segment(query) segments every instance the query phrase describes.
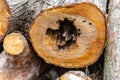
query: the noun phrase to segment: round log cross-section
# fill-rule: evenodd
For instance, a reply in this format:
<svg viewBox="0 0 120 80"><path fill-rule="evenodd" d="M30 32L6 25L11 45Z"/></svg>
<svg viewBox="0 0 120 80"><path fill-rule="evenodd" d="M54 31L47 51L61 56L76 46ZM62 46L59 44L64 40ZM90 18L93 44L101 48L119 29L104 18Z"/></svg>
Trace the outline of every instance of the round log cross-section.
<svg viewBox="0 0 120 80"><path fill-rule="evenodd" d="M8 29L9 25L9 20L11 16L11 13L8 6L5 1L6 0L0 0L0 42L2 40Z"/></svg>
<svg viewBox="0 0 120 80"><path fill-rule="evenodd" d="M24 37L25 36L23 36L19 33L12 33L8 35L4 38L4 42L3 46L6 52L11 55L19 55L19 54L23 52L21 51L23 51L25 47L27 42L26 41Z"/></svg>
<svg viewBox="0 0 120 80"><path fill-rule="evenodd" d="M81 4L76 4L68 6L61 7L57 7L52 9L46 10L40 13L35 20L31 28L30 29L30 36L32 44L35 50L38 54L41 57L48 63L50 63L54 64L58 66L69 68L78 68L87 66L95 62L99 57L105 45L106 37L106 27L105 18L102 12L94 5L90 3L79 3Z"/></svg>
<svg viewBox="0 0 120 80"><path fill-rule="evenodd" d="M59 78L56 80L93 80L87 76L84 72L80 71L69 71L65 73Z"/></svg>

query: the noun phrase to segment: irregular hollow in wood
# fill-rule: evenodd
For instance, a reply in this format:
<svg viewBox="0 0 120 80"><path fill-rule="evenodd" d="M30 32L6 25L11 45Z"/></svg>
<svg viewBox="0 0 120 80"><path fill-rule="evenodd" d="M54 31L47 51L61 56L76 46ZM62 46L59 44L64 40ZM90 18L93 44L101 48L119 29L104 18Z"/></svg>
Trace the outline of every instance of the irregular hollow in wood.
<svg viewBox="0 0 120 80"><path fill-rule="evenodd" d="M5 37L3 46L5 51L9 54L13 55L17 55L21 53L23 52L21 51L23 51L25 47L27 42L26 41L26 40L23 35L22 35L19 33L12 33L10 34L9 34Z"/></svg>
<svg viewBox="0 0 120 80"><path fill-rule="evenodd" d="M58 66L69 68L78 68L88 66L94 63L99 57L105 45L106 37L106 25L105 18L101 11L94 5L90 3L79 3L81 4L76 4L62 7L58 7L47 10L44 11L39 14L35 20L30 30L30 36L32 43L33 46L35 50L41 58L42 57L47 63L51 63L54 64Z"/></svg>
<svg viewBox="0 0 120 80"><path fill-rule="evenodd" d="M69 71L65 73L59 78L56 80L93 80L87 76L84 72L80 71Z"/></svg>
<svg viewBox="0 0 120 80"><path fill-rule="evenodd" d="M8 29L9 25L9 20L11 16L11 13L8 6L5 1L6 0L0 0L0 42L2 40Z"/></svg>
<svg viewBox="0 0 120 80"><path fill-rule="evenodd" d="M25 44L24 42L25 46L24 49L20 50L22 49L17 49L17 50L11 49L11 51L5 52L7 51L3 51L0 55L0 80L36 80L37 76L38 78L39 72L40 70L42 73L41 67L40 69L41 65L41 61L40 63L37 57L32 50L27 42L27 40L25 40ZM14 35L15 38L14 38L15 44L19 39L24 38L21 40L25 39L21 33L12 33L8 35L7 35L7 39L11 40L10 41L14 40L12 38L8 38L10 36L10 37ZM8 55L12 53L13 54L14 51L14 53L16 55L10 55ZM9 42L8 40L8 44L12 47L10 43ZM15 49L18 47L14 46L14 45L12 46L16 48ZM17 52L18 51L17 56L15 53L16 52ZM4 47L4 49L6 48L10 48L8 47ZM22 54L18 54L20 51L21 53ZM18 42L20 42L19 40ZM22 42L21 44L23 44ZM11 53L8 53L9 52Z"/></svg>

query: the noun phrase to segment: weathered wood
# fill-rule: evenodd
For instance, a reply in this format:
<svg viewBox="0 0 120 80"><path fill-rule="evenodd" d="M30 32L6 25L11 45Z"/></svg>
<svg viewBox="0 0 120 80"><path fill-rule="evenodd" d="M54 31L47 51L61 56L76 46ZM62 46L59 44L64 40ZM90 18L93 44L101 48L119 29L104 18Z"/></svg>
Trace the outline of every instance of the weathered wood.
<svg viewBox="0 0 120 80"><path fill-rule="evenodd" d="M12 26L9 30L9 32L11 32L15 30L17 26L18 27L19 26L23 28L23 26L26 26L27 24L27 29L29 25L30 26L31 21L28 19L32 18L34 19L40 12L41 11L47 9L52 8L56 6L62 6L71 4L76 3L85 2L89 2L95 4L105 15L106 11L106 8L107 0L6 0L8 3L10 7L12 13L12 17L13 17L11 20L11 26ZM25 27L24 29L26 29Z"/></svg>
<svg viewBox="0 0 120 80"><path fill-rule="evenodd" d="M104 74L104 80L120 80L120 12L119 14L120 10L120 0L110 0L108 11L108 34L109 32L108 37L108 42L106 50L105 59Z"/></svg>
<svg viewBox="0 0 120 80"><path fill-rule="evenodd" d="M30 1L26 0L6 0L8 3L11 9L13 16L18 16L25 12L27 10L34 10L35 12L34 16L35 18L37 14L38 15L41 10L46 10L44 9L52 8L56 6L62 6L75 3L85 2L89 2L94 4L98 6L103 13L106 13L106 10L107 0L28 0Z"/></svg>

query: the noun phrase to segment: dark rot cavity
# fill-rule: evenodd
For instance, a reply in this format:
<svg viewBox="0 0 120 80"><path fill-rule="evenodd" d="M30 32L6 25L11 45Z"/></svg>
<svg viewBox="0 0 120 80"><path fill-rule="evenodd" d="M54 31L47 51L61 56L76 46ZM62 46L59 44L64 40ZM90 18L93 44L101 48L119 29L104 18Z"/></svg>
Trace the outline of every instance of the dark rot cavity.
<svg viewBox="0 0 120 80"><path fill-rule="evenodd" d="M61 20L58 21L59 25L59 29L54 30L50 28L47 29L46 34L46 35L50 35L51 37L56 39L57 44L56 44L58 48L59 49L63 49L68 48L72 45L76 43L77 37L80 36L81 32L80 34L80 29L77 29L74 24L74 20L69 20L66 18L65 17L63 21Z"/></svg>

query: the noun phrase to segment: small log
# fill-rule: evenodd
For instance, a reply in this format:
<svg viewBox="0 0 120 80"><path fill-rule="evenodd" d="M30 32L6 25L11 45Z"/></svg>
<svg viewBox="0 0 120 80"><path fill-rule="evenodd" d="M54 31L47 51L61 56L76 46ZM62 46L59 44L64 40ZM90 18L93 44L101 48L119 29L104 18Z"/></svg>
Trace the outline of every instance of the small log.
<svg viewBox="0 0 120 80"><path fill-rule="evenodd" d="M52 9L46 10L40 13L39 15L35 20L30 30L30 37L32 41L32 44L35 50L38 54L40 56L48 63L50 63L54 64L58 66L69 68L76 68L85 67L90 65L94 63L99 57L100 56L105 45L106 37L106 27L105 18L101 11L94 5L90 3L79 3L81 4L69 5L71 6L57 7Z"/></svg>
<svg viewBox="0 0 120 80"><path fill-rule="evenodd" d="M59 78L56 80L93 80L87 76L84 72L80 71L69 71L65 73Z"/></svg>
<svg viewBox="0 0 120 80"><path fill-rule="evenodd" d="M0 43L2 41L9 27L9 20L11 16L11 12L6 2L4 1L6 0L0 0Z"/></svg>
<svg viewBox="0 0 120 80"><path fill-rule="evenodd" d="M24 36L19 33L13 33L11 34L10 34L5 37L3 46L5 51L9 54L12 55L20 55L18 54L22 53L26 46L28 46L28 45L25 38L24 37Z"/></svg>
<svg viewBox="0 0 120 80"><path fill-rule="evenodd" d="M38 77L40 70L42 73L41 67L40 69L41 65L41 61L40 63L39 60L36 56L32 51L32 50L27 42L27 41L22 34L18 33L13 33L9 34L5 37L3 45L4 49L4 50L0 55L0 80L36 80L36 78Z"/></svg>

